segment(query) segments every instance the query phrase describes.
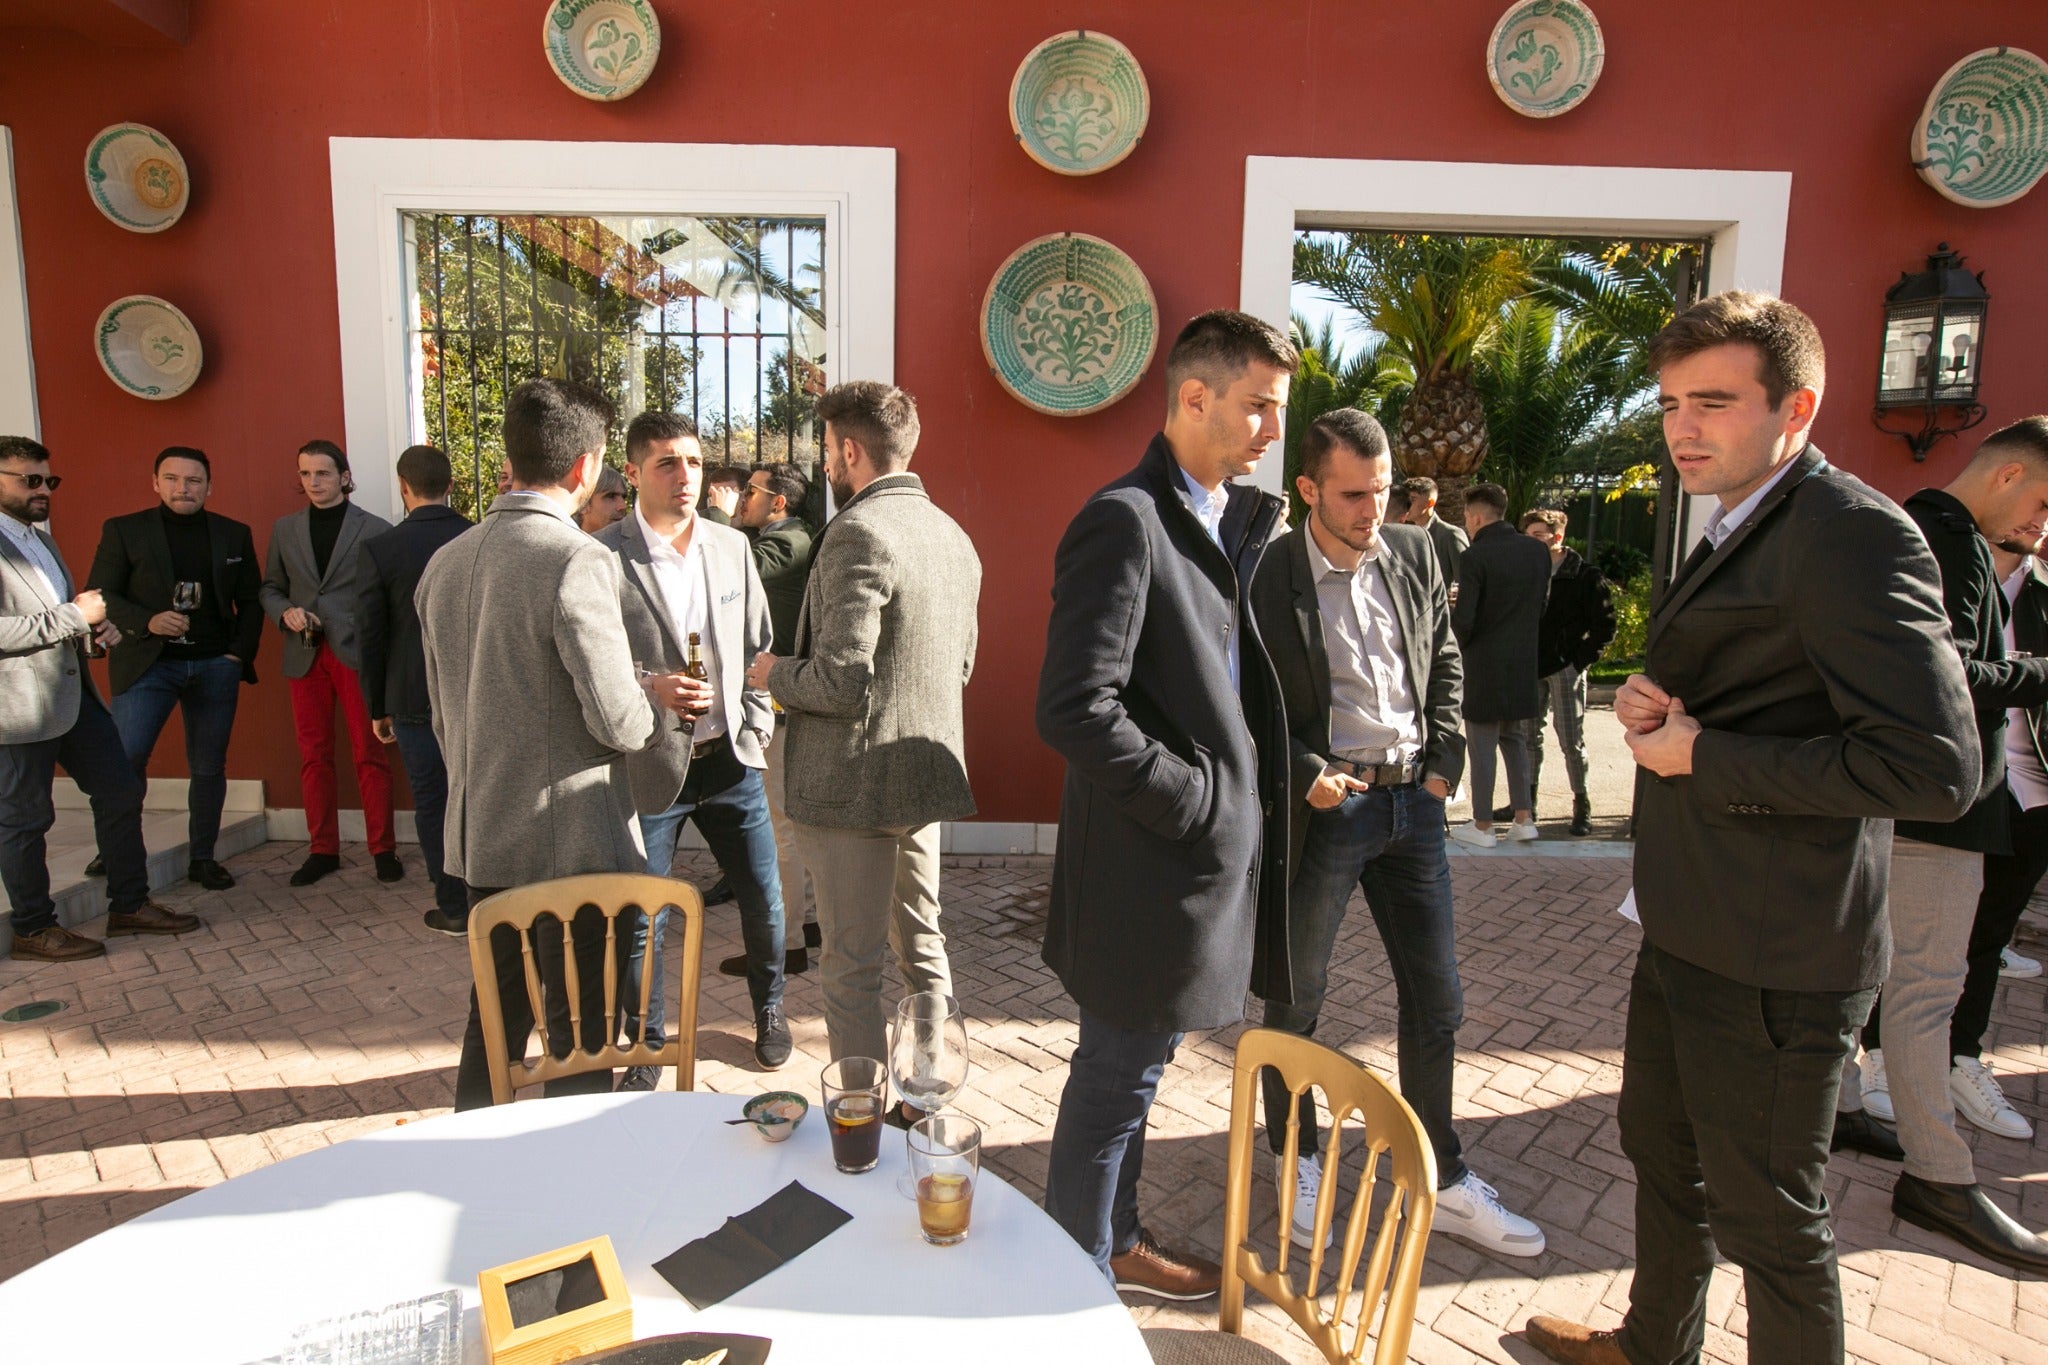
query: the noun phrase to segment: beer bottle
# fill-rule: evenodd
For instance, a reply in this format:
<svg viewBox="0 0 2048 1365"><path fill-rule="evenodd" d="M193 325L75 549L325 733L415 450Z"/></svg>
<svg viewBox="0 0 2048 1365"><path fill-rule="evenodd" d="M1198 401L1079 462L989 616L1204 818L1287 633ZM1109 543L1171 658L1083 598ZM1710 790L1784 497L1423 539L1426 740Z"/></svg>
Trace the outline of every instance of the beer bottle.
<svg viewBox="0 0 2048 1365"><path fill-rule="evenodd" d="M698 680L708 680L708 671L701 656L701 635L697 632L689 632L687 639L687 660L683 671L685 675ZM681 722L685 733L694 733L695 717L685 716Z"/></svg>

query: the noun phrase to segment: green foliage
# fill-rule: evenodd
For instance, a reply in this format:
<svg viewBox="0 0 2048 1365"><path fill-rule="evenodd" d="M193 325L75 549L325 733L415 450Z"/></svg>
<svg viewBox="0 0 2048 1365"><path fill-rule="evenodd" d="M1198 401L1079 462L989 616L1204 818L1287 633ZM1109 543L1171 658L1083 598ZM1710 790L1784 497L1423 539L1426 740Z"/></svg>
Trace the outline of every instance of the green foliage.
<svg viewBox="0 0 2048 1365"><path fill-rule="evenodd" d="M1533 297L1523 297L1506 306L1494 343L1476 355L1472 374L1485 408L1491 448L1486 474L1507 489L1511 517L1537 502L1539 493L1557 476L1575 447L1632 391L1624 343L1610 333L1586 321L1566 319L1555 308Z"/></svg>
<svg viewBox="0 0 2048 1365"><path fill-rule="evenodd" d="M1407 362L1415 383L1432 382L1447 372L1463 373L1477 351L1492 339L1508 302L1530 290L1529 259L1522 240L1415 233L1346 232L1297 236L1294 255L1294 280L1313 286L1354 313L1388 341L1396 356Z"/></svg>
<svg viewBox="0 0 2048 1365"><path fill-rule="evenodd" d="M1384 411L1391 397L1405 390L1410 372L1382 341L1347 352L1337 340L1329 320L1318 335L1310 336L1306 321L1298 316L1291 319L1290 334L1301 355L1301 363L1291 386L1284 436L1283 482L1289 499L1291 523L1299 527L1306 512L1294 485L1301 467L1302 445L1306 430L1319 416L1344 407L1356 407L1389 423Z"/></svg>
<svg viewBox="0 0 2048 1365"><path fill-rule="evenodd" d="M1603 660L1627 660L1639 658L1645 653L1650 612L1652 574L1646 566L1622 584L1610 584L1616 617L1616 633L1603 655Z"/></svg>

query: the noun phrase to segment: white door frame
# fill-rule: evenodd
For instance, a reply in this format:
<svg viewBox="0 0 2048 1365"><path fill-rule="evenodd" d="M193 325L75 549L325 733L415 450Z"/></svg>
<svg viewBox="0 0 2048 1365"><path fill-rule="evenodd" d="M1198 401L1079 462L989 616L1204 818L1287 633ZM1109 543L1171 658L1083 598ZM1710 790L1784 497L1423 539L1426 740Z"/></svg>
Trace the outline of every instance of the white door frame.
<svg viewBox="0 0 2048 1365"><path fill-rule="evenodd" d="M26 289L25 260L22 246L11 129L0 125L0 433L40 439L40 430Z"/></svg>
<svg viewBox="0 0 2048 1365"><path fill-rule="evenodd" d="M822 217L826 220L824 277L827 381L852 377L893 380L895 320L895 151L887 148L334 137L330 149L346 442L361 504L394 517L401 511L391 462L411 440L411 374L405 310L414 306L402 214L420 211L604 214L733 214Z"/></svg>
<svg viewBox="0 0 2048 1365"><path fill-rule="evenodd" d="M1790 172L1269 157L1247 157L1240 308L1285 329L1290 315L1294 233L1303 228L1429 229L1465 233L1691 238L1710 241L1708 292L1739 288L1777 294L1781 286L1792 177ZM1271 461L1255 475L1260 485L1279 492L1283 470Z"/></svg>

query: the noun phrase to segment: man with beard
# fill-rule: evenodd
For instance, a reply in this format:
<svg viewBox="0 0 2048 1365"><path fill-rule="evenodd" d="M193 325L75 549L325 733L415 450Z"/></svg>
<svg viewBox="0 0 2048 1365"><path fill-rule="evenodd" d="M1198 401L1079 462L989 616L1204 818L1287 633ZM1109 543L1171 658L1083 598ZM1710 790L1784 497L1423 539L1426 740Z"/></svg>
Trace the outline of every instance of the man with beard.
<svg viewBox="0 0 2048 1365"><path fill-rule="evenodd" d="M62 476L51 475L49 451L31 438L0 436L0 678L0 876L11 902L14 958L63 962L104 955L104 944L58 925L49 887L45 837L55 820L51 786L60 763L90 799L98 843L108 864L108 937L139 933L182 934L200 926L197 917L167 909L150 900L141 821L145 784L126 757L117 728L85 664L87 638L109 647L121 640L98 589L78 593L53 540L41 529Z"/></svg>

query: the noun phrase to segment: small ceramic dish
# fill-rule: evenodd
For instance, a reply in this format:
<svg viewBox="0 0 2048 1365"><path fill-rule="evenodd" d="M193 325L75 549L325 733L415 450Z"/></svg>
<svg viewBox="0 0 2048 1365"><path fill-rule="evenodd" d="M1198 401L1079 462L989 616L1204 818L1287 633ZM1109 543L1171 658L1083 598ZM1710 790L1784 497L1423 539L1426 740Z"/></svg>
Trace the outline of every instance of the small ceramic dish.
<svg viewBox="0 0 2048 1365"><path fill-rule="evenodd" d="M1487 72L1496 94L1515 112L1534 118L1552 118L1577 106L1590 94L1604 67L1604 41L1600 25L1590 9L1575 0L1519 0L1503 14L1488 40Z"/></svg>
<svg viewBox="0 0 2048 1365"><path fill-rule="evenodd" d="M743 1109L743 1116L752 1122L755 1129L764 1140L773 1143L785 1142L797 1129L809 1109L809 1102L797 1092L779 1091L761 1094L748 1101ZM767 1121L779 1118L780 1122Z"/></svg>
<svg viewBox="0 0 2048 1365"><path fill-rule="evenodd" d="M84 163L87 188L97 209L116 225L137 233L161 232L178 221L189 201L189 177L186 164L176 147L161 132L139 123L120 123L101 130L89 143Z"/></svg>
<svg viewBox="0 0 2048 1365"><path fill-rule="evenodd" d="M1973 208L1991 208L2012 202L2027 194L2048 170L2048 66L2035 54L2008 46L1976 50L1953 65L1937 82L1924 107L1910 142L1913 167L1932 188L1953 202Z"/></svg>
<svg viewBox="0 0 2048 1365"><path fill-rule="evenodd" d="M1111 406L1140 381L1156 349L1158 330L1157 302L1147 280L1133 260L1107 241L1081 233L1060 233L1033 239L1013 253L995 273L982 304L982 345L990 370L1005 389L1028 407L1053 416L1080 416Z"/></svg>
<svg viewBox="0 0 2048 1365"><path fill-rule="evenodd" d="M1025 152L1038 164L1064 175L1088 175L1104 171L1126 158L1137 145L1149 119L1149 89L1141 68L1123 43L1103 34L1078 29L1046 39L1029 53L1015 73L1009 95L1009 111L1013 132Z"/></svg>
<svg viewBox="0 0 2048 1365"><path fill-rule="evenodd" d="M597 101L619 101L637 91L650 75L659 56L661 41L659 22L647 0L551 0L544 17L543 38L547 60L561 82L580 96Z"/></svg>
<svg viewBox="0 0 2048 1365"><path fill-rule="evenodd" d="M144 399L165 400L186 392L198 378L204 359L197 331L181 311L163 299L143 294L117 299L102 312L95 326L95 349L104 371L123 391Z"/></svg>

